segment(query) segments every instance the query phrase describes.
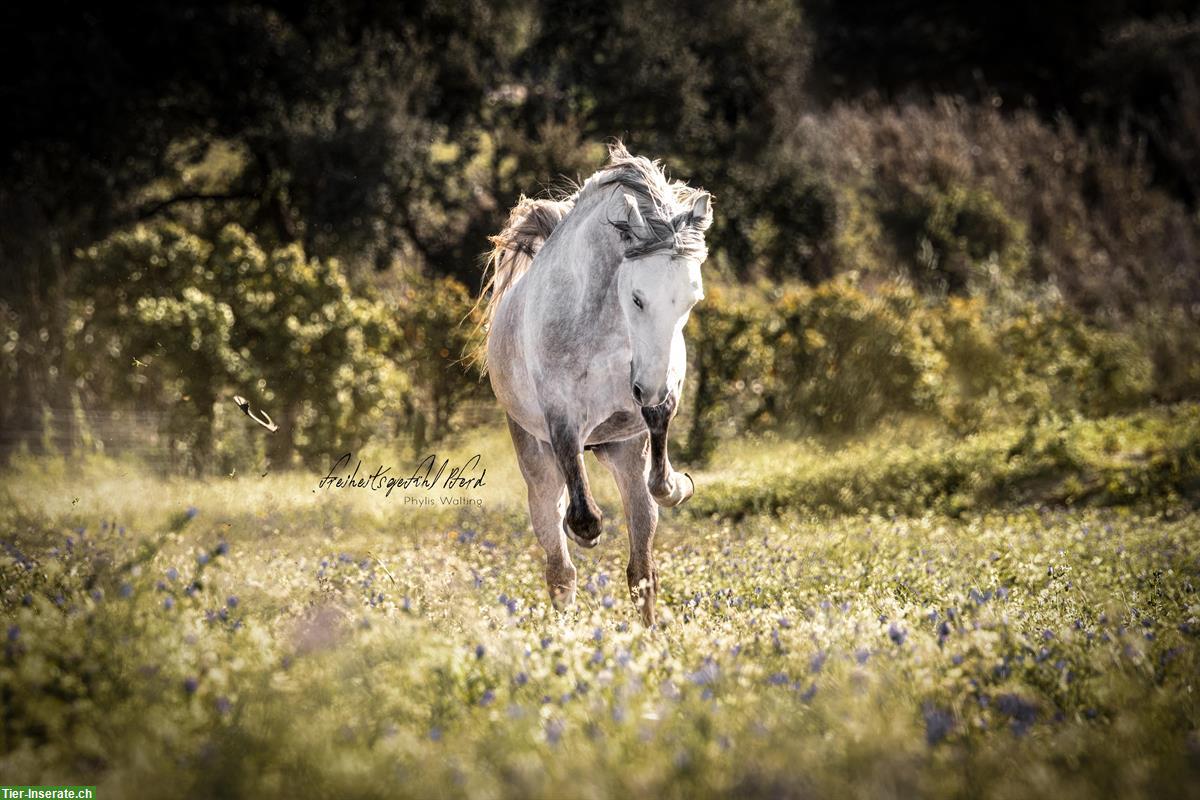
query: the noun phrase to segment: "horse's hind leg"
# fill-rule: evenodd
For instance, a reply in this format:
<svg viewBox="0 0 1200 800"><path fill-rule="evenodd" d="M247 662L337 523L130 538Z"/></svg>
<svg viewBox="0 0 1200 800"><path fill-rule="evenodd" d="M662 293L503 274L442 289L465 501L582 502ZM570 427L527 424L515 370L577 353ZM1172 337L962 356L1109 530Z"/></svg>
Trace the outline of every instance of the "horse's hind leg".
<svg viewBox="0 0 1200 800"><path fill-rule="evenodd" d="M645 625L653 625L656 618L655 604L658 588L658 576L653 557L652 545L658 519L658 508L650 494L647 481L650 445L647 435L643 434L631 439L595 446L595 452L600 461L611 471L620 491L630 539L630 559L627 569L627 577L632 599L639 608Z"/></svg>
<svg viewBox="0 0 1200 800"><path fill-rule="evenodd" d="M576 570L570 558L563 529L566 505L566 486L551 449L526 431L509 416L508 423L521 471L527 484L529 509L533 531L546 554L547 562L545 574L552 603L561 610L574 602L576 590Z"/></svg>
<svg viewBox="0 0 1200 800"><path fill-rule="evenodd" d="M663 403L657 406L641 408L642 414L649 431L650 455L650 467L648 479L648 488L655 501L660 505L667 507L675 507L691 497L694 491L694 484L689 475L673 470L667 454L667 444L669 424L676 411L678 397L672 392Z"/></svg>

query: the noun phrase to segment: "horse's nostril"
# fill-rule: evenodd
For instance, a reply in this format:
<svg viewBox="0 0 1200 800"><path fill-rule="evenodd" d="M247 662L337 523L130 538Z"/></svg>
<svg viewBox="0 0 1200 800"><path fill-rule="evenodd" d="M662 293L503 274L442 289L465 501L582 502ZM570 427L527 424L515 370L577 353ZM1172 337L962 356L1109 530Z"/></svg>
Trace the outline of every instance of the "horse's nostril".
<svg viewBox="0 0 1200 800"><path fill-rule="evenodd" d="M632 391L634 399L639 403L641 403L643 398L643 392L642 387L636 382L632 384Z"/></svg>

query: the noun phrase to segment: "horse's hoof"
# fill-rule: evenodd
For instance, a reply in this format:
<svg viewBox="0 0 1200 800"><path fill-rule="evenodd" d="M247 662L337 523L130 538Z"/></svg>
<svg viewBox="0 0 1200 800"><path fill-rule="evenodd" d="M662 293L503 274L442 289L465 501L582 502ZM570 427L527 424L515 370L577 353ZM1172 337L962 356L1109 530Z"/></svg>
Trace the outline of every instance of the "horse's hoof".
<svg viewBox="0 0 1200 800"><path fill-rule="evenodd" d="M569 524L564 521L563 526L564 532L568 539L585 548L594 548L598 542L599 536L589 539L576 534L571 528Z"/></svg>
<svg viewBox="0 0 1200 800"><path fill-rule="evenodd" d="M674 473L674 481L669 490L659 495L652 494L653 499L661 506L669 508L677 506L685 502L694 495L694 482L688 473Z"/></svg>
<svg viewBox="0 0 1200 800"><path fill-rule="evenodd" d="M682 493L680 498L677 504L682 504L688 500L693 496L695 489L694 481L688 473L681 473L683 479L686 479L686 486L682 484L685 482L682 479L680 482Z"/></svg>

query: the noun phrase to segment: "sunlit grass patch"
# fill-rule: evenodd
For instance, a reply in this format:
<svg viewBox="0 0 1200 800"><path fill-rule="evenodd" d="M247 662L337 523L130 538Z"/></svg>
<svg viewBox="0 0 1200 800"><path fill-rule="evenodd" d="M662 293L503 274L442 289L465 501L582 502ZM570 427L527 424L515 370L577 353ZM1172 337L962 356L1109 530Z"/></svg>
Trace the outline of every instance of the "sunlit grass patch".
<svg viewBox="0 0 1200 800"><path fill-rule="evenodd" d="M55 481L38 488L24 475L0 519L0 775L27 783L96 783L102 795L596 797L650 793L663 796L1142 796L1179 794L1197 778L1200 518L1184 506L1078 510L1033 508L948 515L816 515L805 509L714 520L667 512L657 541L662 624L645 630L626 594L624 543L613 528L596 550L574 553L580 579L577 607L559 614L546 603L542 555L528 528L519 487L509 487L481 511L407 512L349 492L314 501L310 475L172 482L147 474L97 493L88 471L78 503L62 503ZM749 450L726 463L752 464L760 455Z"/></svg>
<svg viewBox="0 0 1200 800"><path fill-rule="evenodd" d="M1103 419L1033 419L1026 426L994 429L962 436L938 430L922 434L920 427L900 427L892 436L886 431L835 449L814 441L775 444L743 449L733 458L721 460L710 475L702 475L695 501L685 508L693 514L736 518L747 514L801 509L822 515L868 512L918 515L930 510L953 515L981 509L1041 504L1055 506L1153 505L1161 508L1200 501L1200 409L1192 404Z"/></svg>

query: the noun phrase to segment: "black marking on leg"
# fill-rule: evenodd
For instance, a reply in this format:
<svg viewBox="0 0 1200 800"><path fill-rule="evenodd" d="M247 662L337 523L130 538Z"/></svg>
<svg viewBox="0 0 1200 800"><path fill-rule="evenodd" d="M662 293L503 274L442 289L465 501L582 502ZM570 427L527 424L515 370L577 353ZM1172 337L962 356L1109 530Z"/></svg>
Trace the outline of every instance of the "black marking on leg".
<svg viewBox="0 0 1200 800"><path fill-rule="evenodd" d="M582 451L578 434L564 421L548 419L552 449L567 486L569 502L564 523L564 531L569 538L586 547L594 546L602 530L601 515L590 494L582 458Z"/></svg>
<svg viewBox="0 0 1200 800"><path fill-rule="evenodd" d="M669 424L676 411L677 399L674 393L670 393L661 405L649 407L642 407L641 411L650 434L651 461L648 487L654 497L661 497L669 492L667 481L671 471L667 454L667 441Z"/></svg>

